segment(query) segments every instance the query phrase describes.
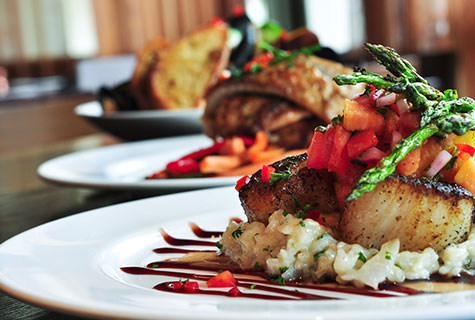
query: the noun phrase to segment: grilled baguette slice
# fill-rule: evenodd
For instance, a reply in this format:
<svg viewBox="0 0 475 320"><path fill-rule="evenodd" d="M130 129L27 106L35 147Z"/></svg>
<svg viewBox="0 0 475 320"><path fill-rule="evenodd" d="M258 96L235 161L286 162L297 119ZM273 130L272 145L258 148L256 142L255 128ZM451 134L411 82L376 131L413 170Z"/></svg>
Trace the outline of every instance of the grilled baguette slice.
<svg viewBox="0 0 475 320"><path fill-rule="evenodd" d="M298 211L303 209L305 205L309 205L317 209L328 216L338 211L338 206L333 186L331 175L325 170L319 170L309 169L306 167L307 154L290 157L270 165L275 168L277 173L284 172L289 172L292 174L286 180L284 178L272 183L262 181L261 170L257 171L251 178L250 182L241 188L239 192L241 203L249 222L259 221L267 225L269 217L275 211L279 209L285 210L290 214L294 214Z"/></svg>
<svg viewBox="0 0 475 320"><path fill-rule="evenodd" d="M224 24L220 25L213 24L213 25L197 30L182 38L163 53L155 66L151 76L151 81L152 93L161 108L168 109L174 109L198 107L204 103L203 96L206 90L217 82L221 73L227 65L229 60L230 50L227 45L228 33L228 29Z"/></svg>
<svg viewBox="0 0 475 320"><path fill-rule="evenodd" d="M142 50L138 56L138 60L130 84L131 88L136 95L141 109L155 109L160 107L151 94L151 77L154 67L158 62L166 51L169 46L169 42L165 39L161 38L157 38L148 43Z"/></svg>
<svg viewBox="0 0 475 320"><path fill-rule="evenodd" d="M416 178L393 175L382 182L371 192L356 200L349 202L341 216L340 225L342 240L352 243L357 243L363 246L379 248L383 243L396 238L400 238L401 250L421 250L430 246L437 251L442 249L451 243L458 243L466 239L472 223L475 200L473 196L463 188L457 185Z"/></svg>

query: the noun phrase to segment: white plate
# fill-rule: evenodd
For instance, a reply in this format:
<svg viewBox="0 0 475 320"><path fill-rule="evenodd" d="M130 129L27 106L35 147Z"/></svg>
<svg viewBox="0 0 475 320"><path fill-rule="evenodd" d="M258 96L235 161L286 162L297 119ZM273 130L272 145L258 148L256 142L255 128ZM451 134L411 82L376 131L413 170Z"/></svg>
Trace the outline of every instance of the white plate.
<svg viewBox="0 0 475 320"><path fill-rule="evenodd" d="M176 137L125 143L111 146L107 146L85 151L78 152L58 157L48 161L39 166L38 174L47 181L64 185L108 189L144 191L167 191L188 190L229 185L234 185L239 177L190 178L182 179L145 180L145 177L157 171L164 169L168 162L176 160L189 153L212 145L214 141L203 135L193 135L189 136Z"/></svg>
<svg viewBox="0 0 475 320"><path fill-rule="evenodd" d="M475 318L475 290L444 294L428 294L390 298L376 298L350 295L349 300L295 301L273 301L203 295L187 295L162 292L151 289L157 282L177 280L159 276L136 276L123 273L119 267L143 265L164 258L152 253L153 248L167 246L157 229L163 228L174 237L192 239L193 235L186 224L192 220L205 230L223 230L231 217L243 217L236 192L231 188L217 188L152 198L103 208L54 221L20 234L0 245L0 289L17 298L33 304L69 313L98 317L145 319L312 319L406 319L421 318L428 319Z"/></svg>
<svg viewBox="0 0 475 320"><path fill-rule="evenodd" d="M84 118L100 128L120 138L127 140L142 140L170 136L200 133L202 129L200 120L203 113L201 109L161 110L116 111L110 114L104 114L100 102L93 101L79 105L75 109L75 113L79 116Z"/></svg>

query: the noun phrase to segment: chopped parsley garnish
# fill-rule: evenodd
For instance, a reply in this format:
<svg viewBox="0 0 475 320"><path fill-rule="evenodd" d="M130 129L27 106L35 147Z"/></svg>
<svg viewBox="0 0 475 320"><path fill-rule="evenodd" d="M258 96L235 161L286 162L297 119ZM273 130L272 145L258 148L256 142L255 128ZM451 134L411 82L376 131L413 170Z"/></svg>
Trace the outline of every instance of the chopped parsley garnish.
<svg viewBox="0 0 475 320"><path fill-rule="evenodd" d="M367 84L365 87L365 91L361 94L360 95L360 96L364 96L369 97L371 92L372 86Z"/></svg>
<svg viewBox="0 0 475 320"><path fill-rule="evenodd" d="M267 251L266 252L270 251L270 246L265 247L267 248L263 248L263 251Z"/></svg>
<svg viewBox="0 0 475 320"><path fill-rule="evenodd" d="M334 124L340 124L343 120L343 116L341 115L339 115L335 117L330 121Z"/></svg>
<svg viewBox="0 0 475 320"><path fill-rule="evenodd" d="M385 254L386 254L385 259L390 260L391 260L391 253L388 251L386 251Z"/></svg>
<svg viewBox="0 0 475 320"><path fill-rule="evenodd" d="M322 256L325 252L327 249L328 248L323 249L322 251L315 253L313 257L314 257L315 261L316 260Z"/></svg>
<svg viewBox="0 0 475 320"><path fill-rule="evenodd" d="M236 239L240 237L243 232L241 228L241 226L239 226L236 230L232 232L233 239L234 238Z"/></svg>
<svg viewBox="0 0 475 320"><path fill-rule="evenodd" d="M218 241L217 243L216 241L216 246L218 249L222 249L223 247L223 245Z"/></svg>
<svg viewBox="0 0 475 320"><path fill-rule="evenodd" d="M377 109L377 112L383 115L383 116L387 113L388 109L385 107L381 107Z"/></svg>
<svg viewBox="0 0 475 320"><path fill-rule="evenodd" d="M305 227L305 225L304 221L302 221L299 223L301 227Z"/></svg>
<svg viewBox="0 0 475 320"><path fill-rule="evenodd" d="M252 284L250 287L250 290L253 290L257 285L256 284Z"/></svg>
<svg viewBox="0 0 475 320"><path fill-rule="evenodd" d="M255 74L262 70L264 68L259 64L256 63L254 64L250 67L250 70L249 70L251 74Z"/></svg>
<svg viewBox="0 0 475 320"><path fill-rule="evenodd" d="M325 237L326 236L328 236L328 233L322 233L322 234L318 236L317 240L319 240Z"/></svg>
<svg viewBox="0 0 475 320"><path fill-rule="evenodd" d="M219 274L225 271L226 270L221 270L223 269L217 271L218 275Z"/></svg>
<svg viewBox="0 0 475 320"><path fill-rule="evenodd" d="M296 208L300 208L301 206L300 202L294 197L293 196L292 201L293 203Z"/></svg>
<svg viewBox="0 0 475 320"><path fill-rule="evenodd" d="M469 265L465 265L464 268L466 270L470 270L474 267L470 265Z"/></svg>
<svg viewBox="0 0 475 320"><path fill-rule="evenodd" d="M304 211L298 210L296 213L296 217L300 219L305 219L306 217L306 213Z"/></svg>
<svg viewBox="0 0 475 320"><path fill-rule="evenodd" d="M259 269L260 267L260 266L258 262L256 262L253 268L255 269Z"/></svg>
<svg viewBox="0 0 475 320"><path fill-rule="evenodd" d="M402 270L404 269L399 265L400 264L395 263L395 266Z"/></svg>
<svg viewBox="0 0 475 320"><path fill-rule="evenodd" d="M314 131L324 133L328 130L327 129L325 126L317 126Z"/></svg>
<svg viewBox="0 0 475 320"><path fill-rule="evenodd" d="M281 267L279 268L280 274L282 274L286 272L289 268L290 267L284 266L286 267Z"/></svg>
<svg viewBox="0 0 475 320"><path fill-rule="evenodd" d="M271 176L269 180L270 183L273 183L282 179L285 180L287 180L292 174L290 170L290 168L288 168L287 171L281 173L271 172L270 174Z"/></svg>
<svg viewBox="0 0 475 320"><path fill-rule="evenodd" d="M283 210L282 214L285 218L288 214L289 213L285 210Z"/></svg>
<svg viewBox="0 0 475 320"><path fill-rule="evenodd" d="M151 268L157 268L160 266L157 264L153 264L152 263Z"/></svg>
<svg viewBox="0 0 475 320"><path fill-rule="evenodd" d="M364 264L367 260L367 259L363 252L359 252L358 260L362 261Z"/></svg>
<svg viewBox="0 0 475 320"><path fill-rule="evenodd" d="M277 277L279 278L271 279L271 281L278 283L278 284L283 286L287 285L285 283L285 279L281 276Z"/></svg>

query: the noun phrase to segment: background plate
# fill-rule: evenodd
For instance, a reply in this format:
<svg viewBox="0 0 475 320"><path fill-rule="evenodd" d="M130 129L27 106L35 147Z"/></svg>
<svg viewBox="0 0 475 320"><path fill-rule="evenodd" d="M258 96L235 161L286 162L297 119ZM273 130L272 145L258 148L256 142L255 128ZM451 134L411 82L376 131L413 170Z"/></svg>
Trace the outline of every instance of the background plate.
<svg viewBox="0 0 475 320"><path fill-rule="evenodd" d="M145 180L145 177L157 171L164 169L167 163L199 149L211 146L214 141L203 135L193 135L189 136L166 138L136 142L131 142L68 154L48 161L39 166L38 174L47 181L64 185L108 189L139 191L171 191L188 190L229 185L234 185L240 177L195 178L181 179Z"/></svg>
<svg viewBox="0 0 475 320"><path fill-rule="evenodd" d="M202 128L200 120L203 113L201 109L161 110L117 111L108 115L104 114L101 105L97 100L79 105L75 109L75 113L101 129L122 139L129 140L140 140L172 136L202 133Z"/></svg>

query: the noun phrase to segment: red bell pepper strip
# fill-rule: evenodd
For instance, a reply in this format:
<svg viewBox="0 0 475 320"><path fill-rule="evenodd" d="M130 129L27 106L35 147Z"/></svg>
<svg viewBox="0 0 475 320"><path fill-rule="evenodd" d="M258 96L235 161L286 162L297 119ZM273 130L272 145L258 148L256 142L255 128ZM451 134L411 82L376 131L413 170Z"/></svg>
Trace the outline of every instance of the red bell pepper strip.
<svg viewBox="0 0 475 320"><path fill-rule="evenodd" d="M248 184L250 180L250 177L247 175L245 175L236 182L235 190L239 191L242 187Z"/></svg>
<svg viewBox="0 0 475 320"><path fill-rule="evenodd" d="M312 141L308 150L308 156L307 167L315 169L324 169L328 168L328 161L330 157L330 153L332 149L334 137L335 129L334 127L329 127L325 133L317 131L314 134Z"/></svg>
<svg viewBox="0 0 475 320"><path fill-rule="evenodd" d="M198 172L200 171L200 167L198 162L195 160L190 158L186 158L171 162L166 166L166 170L171 173L176 174L188 174Z"/></svg>
<svg viewBox="0 0 475 320"><path fill-rule="evenodd" d="M347 151L347 144L351 137L351 133L345 129L342 124L338 124L335 128L335 133L332 147L328 163L328 170L332 172L343 174L346 172L349 166L350 162Z"/></svg>
<svg viewBox="0 0 475 320"><path fill-rule="evenodd" d="M265 182L269 182L271 177L273 176L270 174L275 172L275 169L272 167L267 165L263 165L262 170L261 168L261 173L262 181Z"/></svg>
<svg viewBox="0 0 475 320"><path fill-rule="evenodd" d="M367 129L358 133L350 138L347 148L348 156L352 159L359 155L364 151L372 147L375 147L378 143L378 139L374 131L375 130Z"/></svg>
<svg viewBox="0 0 475 320"><path fill-rule="evenodd" d="M230 271L226 270L218 274L206 282L208 288L227 287L231 287L235 285L237 281L236 280L233 275Z"/></svg>
<svg viewBox="0 0 475 320"><path fill-rule="evenodd" d="M226 140L222 140L224 141L217 142L213 145L210 147L199 150L191 153L181 158L182 159L191 159L198 160L206 156L213 154L218 153L220 149L224 146Z"/></svg>
<svg viewBox="0 0 475 320"><path fill-rule="evenodd" d="M473 146L466 144L456 144L456 146L460 152L464 152L470 154L468 155L473 156L475 153L475 148Z"/></svg>

